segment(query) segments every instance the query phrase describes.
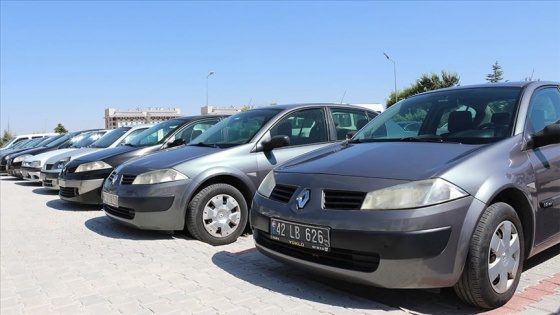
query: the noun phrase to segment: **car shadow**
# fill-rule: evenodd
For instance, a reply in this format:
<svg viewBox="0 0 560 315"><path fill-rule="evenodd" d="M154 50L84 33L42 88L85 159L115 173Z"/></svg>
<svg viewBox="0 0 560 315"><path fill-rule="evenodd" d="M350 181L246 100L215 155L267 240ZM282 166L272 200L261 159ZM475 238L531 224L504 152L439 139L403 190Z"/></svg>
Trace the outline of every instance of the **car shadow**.
<svg viewBox="0 0 560 315"><path fill-rule="evenodd" d="M194 239L181 232L170 233L159 231L142 230L126 226L118 223L104 215L87 220L84 224L88 229L102 236L116 239L139 240L162 240L179 238L187 240L194 240Z"/></svg>
<svg viewBox="0 0 560 315"><path fill-rule="evenodd" d="M25 180L9 176L2 175L2 178L0 180L5 181L23 181Z"/></svg>
<svg viewBox="0 0 560 315"><path fill-rule="evenodd" d="M560 244L558 244L532 257L524 263L523 270L524 272L531 269L548 260L554 257L555 256L560 255Z"/></svg>
<svg viewBox="0 0 560 315"><path fill-rule="evenodd" d="M416 289L388 289L353 283L312 274L300 269L274 261L253 249L241 253L221 252L216 253L212 258L214 264L234 276L242 280L278 293L308 300L314 302L323 303L336 306L368 310L389 307L403 310L409 313L418 314L469 314L482 313L488 311L463 303L455 294L453 288L432 289L428 290ZM559 244L533 257L525 262L524 272L555 256L560 254L560 244Z"/></svg>
<svg viewBox="0 0 560 315"><path fill-rule="evenodd" d="M96 205L80 204L67 202L60 199L55 199L57 200L52 200L47 202L46 205L48 207L56 210L67 211L98 211L102 210L102 206L100 205Z"/></svg>
<svg viewBox="0 0 560 315"><path fill-rule="evenodd" d="M40 183L42 182L34 182L28 181L21 179L18 180L21 182L16 182L15 184L20 186L24 186L35 187L43 185Z"/></svg>
<svg viewBox="0 0 560 315"><path fill-rule="evenodd" d="M43 188L37 188L32 191L33 193L41 195L52 195L52 196L60 194L58 190L54 190Z"/></svg>

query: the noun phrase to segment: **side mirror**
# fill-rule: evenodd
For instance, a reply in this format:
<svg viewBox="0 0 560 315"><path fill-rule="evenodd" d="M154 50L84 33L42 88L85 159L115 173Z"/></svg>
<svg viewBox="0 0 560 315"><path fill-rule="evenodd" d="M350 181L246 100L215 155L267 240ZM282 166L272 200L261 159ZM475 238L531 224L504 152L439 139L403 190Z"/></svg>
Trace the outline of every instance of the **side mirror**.
<svg viewBox="0 0 560 315"><path fill-rule="evenodd" d="M269 151L273 149L290 145L290 139L288 136L282 135L276 135L278 136L273 136L270 140L266 140L261 143L262 146L265 151Z"/></svg>
<svg viewBox="0 0 560 315"><path fill-rule="evenodd" d="M356 133L356 131L351 131L347 133L346 136L346 140L348 140L352 138Z"/></svg>
<svg viewBox="0 0 560 315"><path fill-rule="evenodd" d="M181 139L177 139L170 143L168 143L167 147L170 148L170 147L174 147L186 144L186 141L184 139L180 138Z"/></svg>
<svg viewBox="0 0 560 315"><path fill-rule="evenodd" d="M560 124L555 123L553 124L547 125L544 129L536 133L532 134L530 139L527 144L528 149L535 149L551 144L556 144L560 143Z"/></svg>

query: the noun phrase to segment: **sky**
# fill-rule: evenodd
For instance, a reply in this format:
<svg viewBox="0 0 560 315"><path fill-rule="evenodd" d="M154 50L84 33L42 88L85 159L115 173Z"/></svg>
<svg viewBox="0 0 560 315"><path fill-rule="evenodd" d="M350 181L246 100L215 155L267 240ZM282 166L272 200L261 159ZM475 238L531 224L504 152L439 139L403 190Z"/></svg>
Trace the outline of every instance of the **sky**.
<svg viewBox="0 0 560 315"><path fill-rule="evenodd" d="M197 115L205 104L220 107L314 102L345 103L385 103L392 91L409 87L423 74L454 72L460 76L460 85L485 83L496 61L502 67L504 80L517 81L531 77L536 80L560 81L560 1L187 1L18 1L0 0L0 130L20 134L52 131L59 122L70 131L92 128L104 128L104 112L106 108L130 109L154 107L180 108L183 115Z"/></svg>

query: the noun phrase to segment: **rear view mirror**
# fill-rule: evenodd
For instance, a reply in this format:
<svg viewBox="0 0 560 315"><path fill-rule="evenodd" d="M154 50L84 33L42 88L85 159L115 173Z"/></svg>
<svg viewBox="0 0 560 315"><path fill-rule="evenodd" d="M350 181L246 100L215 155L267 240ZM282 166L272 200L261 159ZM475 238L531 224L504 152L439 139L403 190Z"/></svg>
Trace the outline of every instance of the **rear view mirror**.
<svg viewBox="0 0 560 315"><path fill-rule="evenodd" d="M262 146L265 151L269 151L273 149L290 145L290 139L288 136L282 135L276 135L278 136L273 136L270 140L266 140L262 142Z"/></svg>

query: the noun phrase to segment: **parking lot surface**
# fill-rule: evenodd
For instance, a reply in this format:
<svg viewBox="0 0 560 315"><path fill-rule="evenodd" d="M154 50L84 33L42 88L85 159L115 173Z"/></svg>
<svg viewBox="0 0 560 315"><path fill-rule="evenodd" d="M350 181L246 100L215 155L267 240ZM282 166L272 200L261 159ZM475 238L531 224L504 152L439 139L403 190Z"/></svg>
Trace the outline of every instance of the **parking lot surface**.
<svg viewBox="0 0 560 315"><path fill-rule="evenodd" d="M39 185L1 175L0 182L1 265L0 292L0 311L1 315L16 314L384 314L556 314L560 312L560 245L552 248L527 262L517 293L504 307L488 312L463 304L450 289L436 290L392 290L370 287L321 278L269 259L256 251L251 235L245 235L233 244L216 247L197 241L182 233L170 234L138 230L119 225L106 217L99 206L83 206L67 203L58 198L57 192L44 189Z"/></svg>

